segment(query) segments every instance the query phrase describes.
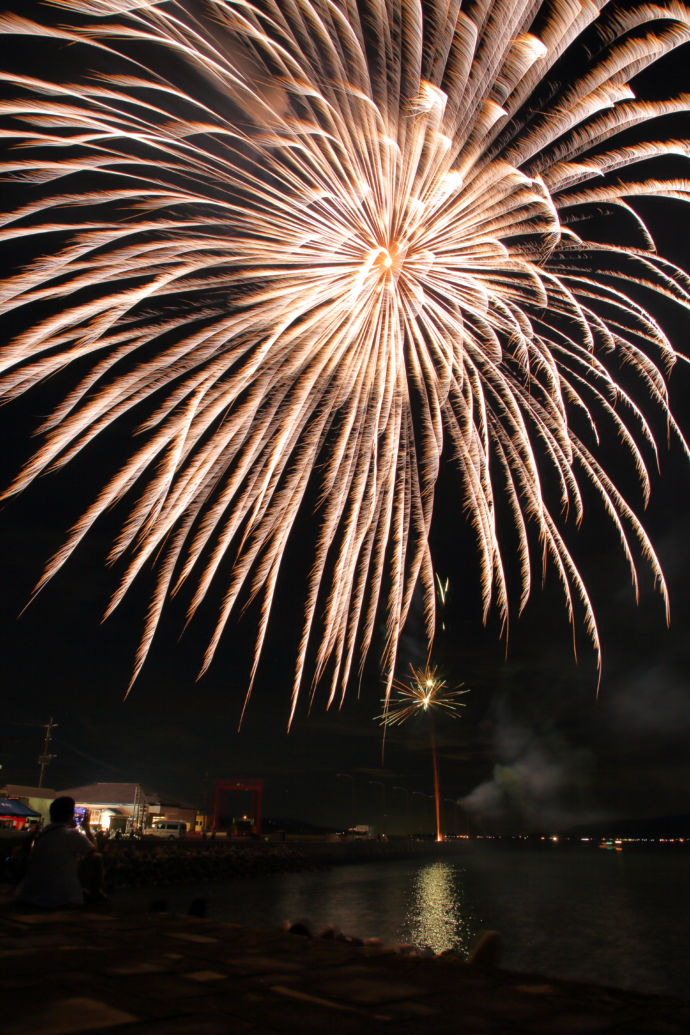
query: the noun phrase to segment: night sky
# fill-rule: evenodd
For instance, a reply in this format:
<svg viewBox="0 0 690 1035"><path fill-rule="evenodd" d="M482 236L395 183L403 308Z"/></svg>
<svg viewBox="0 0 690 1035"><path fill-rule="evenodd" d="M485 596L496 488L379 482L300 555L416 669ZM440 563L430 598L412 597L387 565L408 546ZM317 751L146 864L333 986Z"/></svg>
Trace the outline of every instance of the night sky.
<svg viewBox="0 0 690 1035"><path fill-rule="evenodd" d="M129 451L130 428L117 427L63 472L46 477L0 509L0 627L3 697L0 777L12 783L35 783L43 723L53 714L59 725L46 784L59 789L94 781L134 781L202 805L214 777L264 776L267 815L341 827L353 821L398 829L407 810L416 829L430 829L432 780L428 730L422 720L388 732L383 762L379 715L381 690L374 657L341 709L326 710L318 693L310 712L306 699L289 734L286 729L302 552L298 531L288 562L274 624L243 726L237 729L247 682L253 615L238 621L222 643L209 674L195 682L209 627L203 612L182 637L183 602L173 604L131 696L124 702L146 598L146 578L111 620L99 622L117 578L103 563L119 515L100 522L64 570L19 618L43 567L118 459ZM442 796L467 803L475 831L560 830L572 824L604 825L615 819L690 813L688 582L688 466L677 444L665 449L663 426L659 431L662 464L645 520L670 585L672 625L667 629L662 601L642 563L640 602L636 607L623 555L599 507L589 505L582 530L569 534L595 606L605 656L599 695L594 655L579 627L577 662L573 655L572 634L551 572L542 593L537 580L524 616L512 618L507 645L494 616L481 624L476 564L451 470L441 476L432 545L438 572L450 578L450 599L436 657L450 684L470 688L461 717L439 722ZM72 380L68 374L0 411L0 485L5 486L31 449L31 431ZM661 252L690 270L689 217L681 204L649 202L646 209ZM671 378L673 409L687 434L689 369L679 362ZM413 615L402 644L399 673L424 659L418 616ZM678 348L687 352L688 323L660 306L658 311ZM608 468L639 510L642 503L625 466L618 468L613 444L604 443L614 461ZM674 92L668 78L680 82L683 65L677 54L662 68L664 93ZM5 270L18 260L8 249L0 255ZM449 826L466 821L448 806Z"/></svg>

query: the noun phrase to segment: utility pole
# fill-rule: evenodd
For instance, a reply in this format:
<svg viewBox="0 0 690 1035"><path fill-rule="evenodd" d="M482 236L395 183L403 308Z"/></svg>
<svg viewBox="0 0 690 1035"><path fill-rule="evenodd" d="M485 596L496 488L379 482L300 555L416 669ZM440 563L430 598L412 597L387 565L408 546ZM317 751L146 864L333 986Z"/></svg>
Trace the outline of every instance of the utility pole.
<svg viewBox="0 0 690 1035"><path fill-rule="evenodd" d="M51 715L48 722L43 727L45 731L42 752L38 759L39 769L38 788L43 787L43 782L46 768L57 755L50 753L49 749L52 739L52 733L53 729L59 726L54 721Z"/></svg>

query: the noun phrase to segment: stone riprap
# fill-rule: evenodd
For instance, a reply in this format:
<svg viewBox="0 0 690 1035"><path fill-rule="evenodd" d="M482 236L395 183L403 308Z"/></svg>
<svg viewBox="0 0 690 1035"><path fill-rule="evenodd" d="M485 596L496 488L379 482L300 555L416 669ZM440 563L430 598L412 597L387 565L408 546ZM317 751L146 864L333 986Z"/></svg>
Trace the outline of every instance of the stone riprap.
<svg viewBox="0 0 690 1035"><path fill-rule="evenodd" d="M290 1033L331 1035L385 1032L416 1033L540 1033L544 1035L581 1035L592 1033L684 1035L690 1030L690 1002L473 966L451 957L428 959L407 958L391 950L281 932L258 931L230 924L158 913L131 914L81 910L51 913L22 912L7 906L0 911L2 1032L6 1035L71 1035L78 1032L160 1035L233 1035L237 1033Z"/></svg>
<svg viewBox="0 0 690 1035"><path fill-rule="evenodd" d="M110 842L103 847L105 880L108 891L135 887L164 886L182 883L224 881L288 872L305 871L340 865L420 857L447 858L465 850L462 843L449 842L438 845L431 841L416 841L410 837L386 841L368 840L327 842L320 838L312 841L268 842L260 840L182 840L160 841L151 840Z"/></svg>
<svg viewBox="0 0 690 1035"><path fill-rule="evenodd" d="M240 879L286 872L305 871L338 865L431 856L446 858L465 851L464 842L450 841L439 845L432 841L401 838L386 840L367 839L326 841L322 837L309 840L290 839L286 842L257 839L234 839L202 840L198 838L159 840L153 838L110 840L98 844L103 856L106 888L109 892L128 888L169 886L182 883L199 883ZM20 846L21 838L3 842L4 855Z"/></svg>

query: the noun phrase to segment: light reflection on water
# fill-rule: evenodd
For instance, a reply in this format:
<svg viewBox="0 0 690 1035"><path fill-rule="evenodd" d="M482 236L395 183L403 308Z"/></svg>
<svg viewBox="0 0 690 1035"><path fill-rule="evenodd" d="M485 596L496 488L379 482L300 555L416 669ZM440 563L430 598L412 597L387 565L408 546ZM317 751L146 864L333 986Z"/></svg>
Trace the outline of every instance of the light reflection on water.
<svg viewBox="0 0 690 1035"><path fill-rule="evenodd" d="M508 969L688 997L688 960L690 953L688 854L658 851L603 853L596 848L505 846L472 841L445 859L403 860L340 867L325 871L293 873L225 883L130 890L113 895L116 907L145 908L152 899L165 898L171 911L185 913L194 897L208 898L209 917L272 930L286 921L303 920L315 934L330 924L347 934L379 938L386 944L407 943L430 946L436 953L450 948L465 955L483 929L500 930L504 945L503 965Z"/></svg>
<svg viewBox="0 0 690 1035"><path fill-rule="evenodd" d="M437 953L451 949L464 954L468 954L477 932L477 923L464 902L463 869L446 861L437 861L421 866L414 876L409 906L402 938L419 946L429 946Z"/></svg>
<svg viewBox="0 0 690 1035"><path fill-rule="evenodd" d="M285 921L304 921L314 932L330 924L346 933L366 937L377 936L386 943L411 943L420 947L429 946L436 953L450 949L467 955L480 930L479 922L467 907L464 886L465 870L455 862L440 860L421 864L416 860L410 863L384 864L388 871L388 880L382 873L379 864L334 869L324 873L292 874L279 881L278 914Z"/></svg>

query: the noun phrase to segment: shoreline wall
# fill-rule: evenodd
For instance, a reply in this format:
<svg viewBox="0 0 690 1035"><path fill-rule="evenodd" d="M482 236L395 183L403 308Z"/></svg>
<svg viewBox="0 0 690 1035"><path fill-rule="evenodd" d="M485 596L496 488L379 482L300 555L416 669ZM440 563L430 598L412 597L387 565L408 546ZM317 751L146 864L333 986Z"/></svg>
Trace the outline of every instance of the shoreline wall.
<svg viewBox="0 0 690 1035"><path fill-rule="evenodd" d="M103 851L106 884L109 890L132 887L157 886L199 881L204 882L259 877L279 873L314 870L332 866L442 855L458 852L459 844L402 839L391 841L345 841L341 842L311 841L261 842L215 841L133 841L107 842Z"/></svg>

